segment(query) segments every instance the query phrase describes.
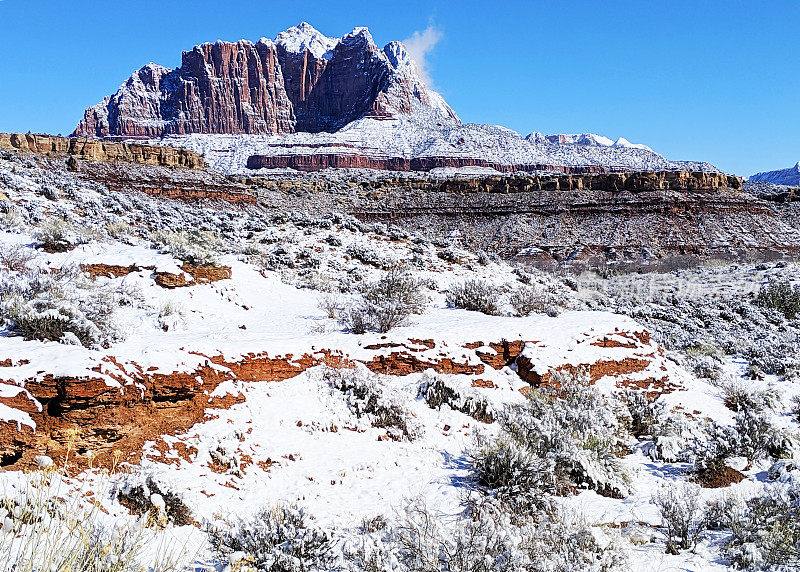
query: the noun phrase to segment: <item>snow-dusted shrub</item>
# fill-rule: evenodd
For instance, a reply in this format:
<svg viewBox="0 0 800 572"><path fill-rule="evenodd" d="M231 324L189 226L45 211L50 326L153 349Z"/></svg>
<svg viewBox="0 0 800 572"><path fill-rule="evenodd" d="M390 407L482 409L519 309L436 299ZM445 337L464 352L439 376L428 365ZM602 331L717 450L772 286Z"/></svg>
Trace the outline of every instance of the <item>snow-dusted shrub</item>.
<svg viewBox="0 0 800 572"><path fill-rule="evenodd" d="M24 273L12 275L0 275L0 317L9 329L29 339L47 340L90 347L106 346L122 338L122 334L116 325L114 309L115 304L114 293L110 289L98 286L73 267L49 272L37 269Z"/></svg>
<svg viewBox="0 0 800 572"><path fill-rule="evenodd" d="M397 267L392 267L378 280L359 287L360 299L343 314L341 319L345 327L354 333L359 334L372 330L384 333L396 327L405 325L412 314L418 314L424 311L428 298L423 292L423 285L408 272Z"/></svg>
<svg viewBox="0 0 800 572"><path fill-rule="evenodd" d="M164 331L173 331L182 325L185 319L185 310L179 302L171 299L167 299L162 302L159 308L158 317L157 321L160 328Z"/></svg>
<svg viewBox="0 0 800 572"><path fill-rule="evenodd" d="M543 475L538 487L548 491L563 492L565 482L578 487L592 489L604 495L619 497L628 493L629 478L618 457L625 449L627 411L617 399L605 396L592 385L585 370L574 372L557 371L552 374L550 386L529 392L524 403L510 405L497 415L502 431L499 438L502 454L514 459L513 466L531 467L535 460L535 471ZM492 477L479 473L486 464L481 461L491 449L480 447L470 455L478 481L490 482Z"/></svg>
<svg viewBox="0 0 800 572"><path fill-rule="evenodd" d="M49 218L41 222L37 228L34 235L37 242L37 246L49 252L65 252L72 249L81 242L80 238L77 232L71 224L64 220L56 218Z"/></svg>
<svg viewBox="0 0 800 572"><path fill-rule="evenodd" d="M761 413L767 411L780 411L783 407L780 393L773 385L762 389L756 389L738 379L728 379L721 386L722 394L726 407L736 412L745 411L749 411L755 413Z"/></svg>
<svg viewBox="0 0 800 572"><path fill-rule="evenodd" d="M410 504L397 525L388 529L380 536L366 534L345 552L347 572L388 572L551 572L571 570L584 570L592 572L626 570L628 566L625 554L613 540L602 533L568 521L553 511L534 514L515 513L494 499L485 498L469 504L464 514L454 521L433 513L420 500Z"/></svg>
<svg viewBox="0 0 800 572"><path fill-rule="evenodd" d="M35 257L35 253L29 248L19 245L4 245L0 250L0 268L17 272L22 272L26 270L28 263L32 261Z"/></svg>
<svg viewBox="0 0 800 572"><path fill-rule="evenodd" d="M325 366L322 371L322 379L332 387L346 396L348 406L358 418L367 417L372 427L386 429L389 437L395 440L406 439L414 439L416 435L416 429L411 423L409 413L401 406L397 400L388 395L377 381L376 376L364 367L360 366L353 368L336 368Z"/></svg>
<svg viewBox="0 0 800 572"><path fill-rule="evenodd" d="M437 257L446 262L456 264L460 263L461 256L458 250L451 246L440 250L437 253Z"/></svg>
<svg viewBox="0 0 800 572"><path fill-rule="evenodd" d="M493 411L487 400L476 395L467 395L450 385L440 376L427 373L423 375L419 389L419 394L431 408L440 409L442 405L446 404L452 409L466 414L478 420L486 422L493 422L494 418Z"/></svg>
<svg viewBox="0 0 800 572"><path fill-rule="evenodd" d="M217 555L230 563L251 564L256 570L268 572L329 572L335 563L334 542L331 533L314 525L304 509L295 506L265 507L249 518L221 519L206 525L210 543Z"/></svg>
<svg viewBox="0 0 800 572"><path fill-rule="evenodd" d="M796 488L781 485L770 487L760 495L749 498L730 496L710 503L707 510L707 519L709 527L729 531L730 535L723 543L723 553L735 568L750 570L781 570L798 569L800 565L800 493Z"/></svg>
<svg viewBox="0 0 800 572"><path fill-rule="evenodd" d="M222 244L210 231L192 230L175 232L159 231L152 233L151 240L154 248L170 254L176 258L194 266L210 266L217 263L217 255L222 249Z"/></svg>
<svg viewBox="0 0 800 572"><path fill-rule="evenodd" d="M178 570L177 561L179 557L167 544L153 542L154 537L147 525L146 519L116 519L112 522L106 519L102 509L95 503L84 503L82 493L69 500L64 498L65 485L56 471L30 473L19 487L12 487L0 501L0 570L11 572L41 572L45 570L93 572L136 572L141 571L147 543L154 543L155 551L148 551L147 569L153 572L169 572Z"/></svg>
<svg viewBox="0 0 800 572"><path fill-rule="evenodd" d="M489 283L481 280L471 279L459 284L454 284L445 291L447 306L455 308L460 308L472 311L476 311L491 315L499 315L499 305L498 294L495 287Z"/></svg>
<svg viewBox="0 0 800 572"><path fill-rule="evenodd" d="M375 249L367 245L359 243L354 243L345 248L345 254L351 258L359 261L366 265L373 266L380 269L386 269L391 268L393 264L392 260Z"/></svg>
<svg viewBox="0 0 800 572"><path fill-rule="evenodd" d="M678 554L681 549L691 549L695 547L704 530L704 511L699 499L700 489L697 485L684 483L664 486L653 494L652 502L658 506L661 515L663 527L667 538L666 545L666 552L670 554Z"/></svg>
<svg viewBox="0 0 800 572"><path fill-rule="evenodd" d="M527 316L534 313L545 314L554 317L558 315L563 307L563 303L553 292L541 290L530 286L523 285L513 290L509 296L509 302L513 308L517 316Z"/></svg>
<svg viewBox="0 0 800 572"><path fill-rule="evenodd" d="M762 286L755 298L756 305L777 310L783 314L787 319L792 320L796 318L800 312L800 285L793 285L787 280L781 280L770 282Z"/></svg>
<svg viewBox="0 0 800 572"><path fill-rule="evenodd" d="M146 517L147 523L158 524L168 522L180 526L194 524L191 511L180 496L155 481L152 476L141 473L134 473L122 482L115 491L118 502L124 506L133 514Z"/></svg>
<svg viewBox="0 0 800 572"><path fill-rule="evenodd" d="M337 318L342 308L342 300L337 296L328 294L320 298L318 305L319 308L324 311L327 317L333 319Z"/></svg>

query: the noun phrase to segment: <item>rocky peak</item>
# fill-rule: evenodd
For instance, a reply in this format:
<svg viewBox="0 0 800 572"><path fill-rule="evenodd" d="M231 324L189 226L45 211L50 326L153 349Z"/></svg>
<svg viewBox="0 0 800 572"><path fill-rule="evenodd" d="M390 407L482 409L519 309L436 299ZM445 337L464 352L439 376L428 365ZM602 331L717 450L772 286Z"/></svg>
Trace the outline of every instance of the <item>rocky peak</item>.
<svg viewBox="0 0 800 572"><path fill-rule="evenodd" d="M138 70L112 95L86 111L74 134L82 136L156 137L196 133L232 133L263 134L335 131L349 123L366 116L385 118L409 114L423 107L451 122L459 119L440 96L426 87L402 43L392 42L381 50L376 45L367 28L357 28L341 38L329 38L304 22L281 33L274 40L205 43L183 53L181 66L173 70L151 63Z"/></svg>

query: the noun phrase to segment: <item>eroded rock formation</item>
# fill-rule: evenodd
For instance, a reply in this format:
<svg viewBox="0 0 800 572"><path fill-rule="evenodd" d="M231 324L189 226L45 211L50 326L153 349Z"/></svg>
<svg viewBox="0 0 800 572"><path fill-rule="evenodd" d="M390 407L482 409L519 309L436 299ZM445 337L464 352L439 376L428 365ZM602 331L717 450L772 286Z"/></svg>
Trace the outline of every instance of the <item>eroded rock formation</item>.
<svg viewBox="0 0 800 572"><path fill-rule="evenodd" d="M30 152L43 155L50 154L63 154L89 161L114 161L165 167L180 167L190 169L199 169L204 167L203 157L193 151L172 147L102 141L80 137L60 137L48 135L0 133L0 150Z"/></svg>
<svg viewBox="0 0 800 572"><path fill-rule="evenodd" d="M82 136L105 137L110 135L144 137L197 133L235 133L262 134L333 131L363 116L385 117L410 112L415 105L438 110L447 119L458 119L439 96L426 88L401 43L393 42L380 50L366 28L358 28L341 39L327 38L304 22L271 40L206 43L183 53L181 67L172 70L151 63L138 70L112 95L87 111L73 134Z"/></svg>

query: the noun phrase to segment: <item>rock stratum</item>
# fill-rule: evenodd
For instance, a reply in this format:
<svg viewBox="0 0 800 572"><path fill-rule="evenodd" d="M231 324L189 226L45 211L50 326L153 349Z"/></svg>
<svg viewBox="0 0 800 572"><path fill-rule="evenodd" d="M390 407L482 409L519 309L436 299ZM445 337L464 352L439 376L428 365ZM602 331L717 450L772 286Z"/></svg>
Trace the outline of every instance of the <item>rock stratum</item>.
<svg viewBox="0 0 800 572"><path fill-rule="evenodd" d="M203 156L189 150L162 146L154 146L142 144L109 142L86 138L74 137L67 138L48 135L0 133L0 149L8 151L29 152L41 155L52 154L67 155L90 161L123 162L164 167L178 167L190 169L204 168Z"/></svg>
<svg viewBox="0 0 800 572"><path fill-rule="evenodd" d="M170 69L151 63L138 70L112 95L87 110L74 135L96 137L117 136L152 137L196 133L277 134L281 133L335 131L354 120L367 116L382 118L411 113L417 105L437 110L447 119L457 120L456 115L437 94L427 89L419 78L415 65L400 42L392 42L379 50L366 28L357 28L340 39L325 37L308 24L303 23L278 35L274 41L264 38L255 43L249 41L205 43L183 53L181 67Z"/></svg>

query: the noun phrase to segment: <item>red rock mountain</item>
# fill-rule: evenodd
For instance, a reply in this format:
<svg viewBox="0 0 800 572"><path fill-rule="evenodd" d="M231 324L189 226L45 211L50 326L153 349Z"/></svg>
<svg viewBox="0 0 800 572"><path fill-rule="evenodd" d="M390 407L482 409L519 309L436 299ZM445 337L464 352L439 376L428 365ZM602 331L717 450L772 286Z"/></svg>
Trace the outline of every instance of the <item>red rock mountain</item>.
<svg viewBox="0 0 800 572"><path fill-rule="evenodd" d="M327 38L305 22L269 40L205 43L183 53L181 67L170 69L151 63L136 71L115 93L87 110L73 135L94 137L117 136L148 137L195 133L235 133L262 134L334 131L363 116L388 117L409 113L418 105L435 109L448 119L458 120L456 115L438 94L428 89L420 78L415 65L400 42L392 42L379 50L366 28L358 28L342 38Z"/></svg>

